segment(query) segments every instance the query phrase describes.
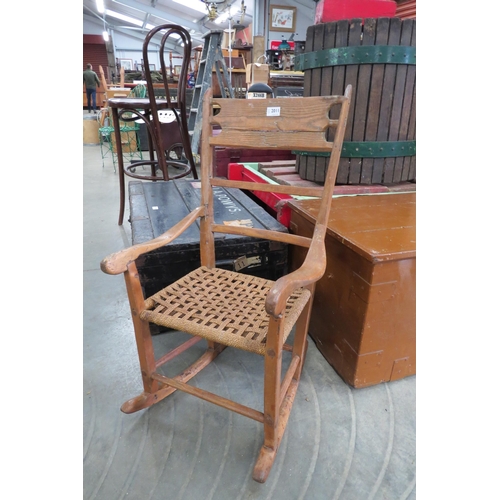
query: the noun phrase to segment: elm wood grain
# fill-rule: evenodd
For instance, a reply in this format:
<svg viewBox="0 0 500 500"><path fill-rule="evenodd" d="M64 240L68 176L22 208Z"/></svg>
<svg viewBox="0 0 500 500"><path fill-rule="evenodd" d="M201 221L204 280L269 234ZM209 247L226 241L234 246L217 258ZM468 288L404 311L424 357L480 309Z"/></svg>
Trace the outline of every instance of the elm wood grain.
<svg viewBox="0 0 500 500"><path fill-rule="evenodd" d="M270 472L289 418L301 375L307 344L307 334L316 284L324 274L326 266L325 236L352 90L349 85L343 96L266 100L268 105L281 107L280 116L266 116L267 107L252 100L214 99L209 89L204 96L201 150L201 188L200 205L172 228L152 241L139 244L103 259L100 269L109 274L124 273L133 321L143 383L143 392L122 405L122 412L132 412L146 408L165 398L177 389L263 423L263 444L254 466L253 479L264 483ZM269 143L289 149L296 146L326 149L331 153L317 217L311 236L306 238L275 231L267 231L268 239L308 247L303 261L294 271L273 281L216 268L214 232L264 237L266 231L239 226L215 224L213 187L224 186L242 189L249 184L253 190L266 190L272 186L213 178L213 150L218 145L233 147L240 144L244 135L255 136L257 142L252 146L266 148ZM205 367L227 346L241 348L264 356L264 405L262 413L216 394L189 385L185 383ZM148 298L144 298L135 260L142 255L174 240L198 218L200 222L201 267ZM156 371L158 364L162 364L187 348L186 344L156 360L151 337L150 322L167 327L176 327L196 338L201 336L207 340L207 350L197 362L176 377L166 377ZM295 331L290 361L282 381L283 352L291 349L285 342L294 325ZM329 120L328 113L333 105L341 108L338 120ZM301 193L312 188L279 186L285 192ZM336 128L333 143L325 140L327 126ZM214 136L213 127L216 122L222 131ZM213 117L214 104L220 106L221 112ZM246 117L237 123L233 116Z"/></svg>
<svg viewBox="0 0 500 500"><path fill-rule="evenodd" d="M234 181L217 178L212 179L212 186L231 187L236 187L240 189L287 194L293 194L301 196L321 196L323 192L323 187L317 185L315 186L289 186L285 185L263 184L256 185L256 183L243 181Z"/></svg>
<svg viewBox="0 0 500 500"><path fill-rule="evenodd" d="M327 266L324 276L317 282L309 332L322 354L348 384L358 388L398 379L416 373L416 315L415 311L416 265L416 244L415 193L337 198L332 201L326 240ZM290 201L292 211L290 228L295 235L310 236L318 210L316 200ZM293 247L291 257L291 269L296 268L295 259L301 262L302 248Z"/></svg>

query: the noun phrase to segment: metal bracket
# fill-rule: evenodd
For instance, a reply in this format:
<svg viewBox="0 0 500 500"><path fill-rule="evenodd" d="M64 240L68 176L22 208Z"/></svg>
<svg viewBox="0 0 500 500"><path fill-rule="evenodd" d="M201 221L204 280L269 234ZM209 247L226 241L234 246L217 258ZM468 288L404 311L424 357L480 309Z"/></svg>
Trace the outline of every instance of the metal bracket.
<svg viewBox="0 0 500 500"><path fill-rule="evenodd" d="M408 46L386 46L377 45L373 46L359 46L332 48L299 54L295 56L295 69L299 71L310 69L340 65L361 64L407 64L412 65L416 64L416 47Z"/></svg>
<svg viewBox="0 0 500 500"><path fill-rule="evenodd" d="M388 141L384 142L378 141L349 141L343 142L341 154L341 157L353 158L357 157L362 158L400 157L401 156L416 156L416 140L411 141ZM303 156L318 156L329 157L330 153L313 152L303 151L292 151L293 154L297 154Z"/></svg>

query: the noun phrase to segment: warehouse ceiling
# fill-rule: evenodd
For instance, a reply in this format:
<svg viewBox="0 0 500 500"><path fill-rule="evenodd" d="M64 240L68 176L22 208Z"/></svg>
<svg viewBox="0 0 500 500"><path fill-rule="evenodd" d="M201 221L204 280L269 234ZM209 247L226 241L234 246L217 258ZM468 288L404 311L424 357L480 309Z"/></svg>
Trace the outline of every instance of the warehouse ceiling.
<svg viewBox="0 0 500 500"><path fill-rule="evenodd" d="M147 32L155 26L168 23L181 25L189 31L192 39L193 47L203 43L203 35L211 30L247 27L253 20L254 0L224 0L216 0L217 16L212 20L208 14L207 5L203 0L101 0L104 6L104 12L99 12L97 5L97 0L83 0L83 15L85 19L101 24L110 32L117 31L134 38L143 40ZM181 51L181 47L169 47Z"/></svg>

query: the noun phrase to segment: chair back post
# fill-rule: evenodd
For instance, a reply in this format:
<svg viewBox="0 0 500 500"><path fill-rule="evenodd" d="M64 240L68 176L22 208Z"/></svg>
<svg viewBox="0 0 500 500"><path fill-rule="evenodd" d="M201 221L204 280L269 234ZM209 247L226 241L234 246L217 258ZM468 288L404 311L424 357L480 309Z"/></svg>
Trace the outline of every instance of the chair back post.
<svg viewBox="0 0 500 500"><path fill-rule="evenodd" d="M201 145L201 202L205 209L205 215L201 218L200 225L200 253L201 265L211 268L216 266L214 236L211 227L213 223L213 195L211 185L211 180L213 176L213 160L214 158L209 140L212 135L212 124L213 106L212 104L213 92L212 88L208 88L205 93L202 104L203 110Z"/></svg>
<svg viewBox="0 0 500 500"><path fill-rule="evenodd" d="M148 51L149 44L154 36L162 30L166 30L166 32L162 37L160 45L160 64L166 98L169 107L174 113L182 133L183 143L184 150L190 164L194 169L194 163L191 150L187 125L187 118L185 98L185 88L187 84L187 71L191 49L191 38L188 31L179 25L171 24L164 24L153 28L147 35L143 44L143 55L145 76L149 98L151 105L151 112L155 136L159 151L157 153L158 166L162 171L165 180L169 180L166 158L165 157L165 146L161 132L161 124L159 120L158 111L149 62ZM184 54L181 74L178 83L177 101L181 109L181 114L180 118L171 100L166 69L165 54L165 45L168 39L172 34L176 34L180 36L184 43Z"/></svg>
<svg viewBox="0 0 500 500"><path fill-rule="evenodd" d="M104 92L107 93L108 89L106 80L103 69L102 65L99 65L99 71L101 79L101 84L102 82Z"/></svg>
<svg viewBox="0 0 500 500"><path fill-rule="evenodd" d="M350 83L346 88L344 95L345 99L342 103L333 141L333 143L324 185L324 191L316 222L315 233L315 237L321 237L324 241L329 216L332 198L336 181L343 140L349 112L352 92L352 86Z"/></svg>
<svg viewBox="0 0 500 500"><path fill-rule="evenodd" d="M170 107L174 113L181 132L181 137L183 141L184 152L189 163L194 168L195 163L193 158L188 128L188 119L186 97L186 92L192 48L192 42L188 31L184 28L180 26L176 26L164 35L162 42L160 54L161 54L161 64L165 90ZM177 107L180 111L180 117L176 109L176 106L172 105L166 75L166 69L167 65L164 59L165 52L164 45L168 37L171 33L175 33L180 36L183 42L183 59L177 85ZM193 172L194 178L197 178L196 172Z"/></svg>

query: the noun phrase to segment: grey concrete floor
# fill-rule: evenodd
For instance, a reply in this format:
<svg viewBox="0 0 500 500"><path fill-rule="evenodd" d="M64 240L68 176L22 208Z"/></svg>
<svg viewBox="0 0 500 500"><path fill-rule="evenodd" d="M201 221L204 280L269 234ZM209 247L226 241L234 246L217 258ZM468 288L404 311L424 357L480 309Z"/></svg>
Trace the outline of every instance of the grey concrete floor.
<svg viewBox="0 0 500 500"><path fill-rule="evenodd" d="M253 482L251 473L263 439L261 426L256 422L183 393L178 392L148 410L125 416L120 410L121 403L140 393L142 388L130 313L122 276L110 276L100 272L99 263L103 257L131 244L131 229L128 220L128 201L123 227L117 225L119 202L118 178L108 157L103 164L99 146L83 145L83 284L83 499L88 500L119 500L172 499L199 500L220 499L353 500L416 499L416 376L363 389L354 389L345 384L310 340L303 375L285 434L273 468L265 485ZM227 348L212 364L192 380L193 384L258 409L262 406L262 358ZM196 358L203 347L198 344L163 368L166 374L180 371ZM170 333L153 336L159 356L180 340L184 333Z"/></svg>

